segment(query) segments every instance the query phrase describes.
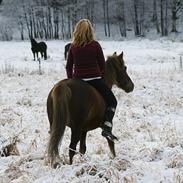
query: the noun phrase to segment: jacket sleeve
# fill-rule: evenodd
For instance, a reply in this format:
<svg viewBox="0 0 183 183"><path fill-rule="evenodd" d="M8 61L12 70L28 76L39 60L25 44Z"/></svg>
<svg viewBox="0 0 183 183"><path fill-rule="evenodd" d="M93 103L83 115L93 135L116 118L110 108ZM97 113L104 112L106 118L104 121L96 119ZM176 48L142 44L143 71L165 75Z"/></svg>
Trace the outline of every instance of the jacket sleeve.
<svg viewBox="0 0 183 183"><path fill-rule="evenodd" d="M70 47L67 60L66 66L67 78L72 78L73 74L73 57L71 49L71 47Z"/></svg>
<svg viewBox="0 0 183 183"><path fill-rule="evenodd" d="M97 41L97 60L100 70L100 71L103 76L105 69L105 60L103 52L101 47L99 43Z"/></svg>

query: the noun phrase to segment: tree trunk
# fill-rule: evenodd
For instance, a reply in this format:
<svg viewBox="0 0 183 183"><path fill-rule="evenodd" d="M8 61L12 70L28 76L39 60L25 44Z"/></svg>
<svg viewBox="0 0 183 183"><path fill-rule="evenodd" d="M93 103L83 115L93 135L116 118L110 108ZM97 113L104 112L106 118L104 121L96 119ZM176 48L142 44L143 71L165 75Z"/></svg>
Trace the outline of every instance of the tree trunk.
<svg viewBox="0 0 183 183"><path fill-rule="evenodd" d="M91 14L90 18L92 25L94 22L94 6L95 8L94 4L94 0L91 0Z"/></svg>
<svg viewBox="0 0 183 183"><path fill-rule="evenodd" d="M65 37L65 33L64 28L65 28L64 21L64 14L62 9L61 12L61 30L63 40Z"/></svg>
<svg viewBox="0 0 183 183"><path fill-rule="evenodd" d="M164 0L166 1L165 8L165 36L168 36L168 0Z"/></svg>
<svg viewBox="0 0 183 183"><path fill-rule="evenodd" d="M53 11L54 17L54 39L59 39L59 13L58 15L59 11L58 13L58 8L56 7L55 6Z"/></svg>
<svg viewBox="0 0 183 183"><path fill-rule="evenodd" d="M137 0L134 0L134 11L135 17L134 15L135 21L135 35L138 36L140 35L140 31L139 26L138 16L137 3L138 3Z"/></svg>
<svg viewBox="0 0 183 183"><path fill-rule="evenodd" d="M68 17L68 31L67 29L68 35L67 33L67 38L71 38L71 24L70 26L71 19L70 12L70 8L69 6L67 11Z"/></svg>
<svg viewBox="0 0 183 183"><path fill-rule="evenodd" d="M156 27L157 33L160 33L159 23L158 20L157 7L157 2L156 1L158 0L154 0L153 3L153 22L154 22Z"/></svg>
<svg viewBox="0 0 183 183"><path fill-rule="evenodd" d="M144 24L145 18L145 5L144 0L142 0L141 3L141 8L140 21L140 27L139 25L140 29L140 34L141 36L145 36L145 28Z"/></svg>
<svg viewBox="0 0 183 183"><path fill-rule="evenodd" d="M108 0L106 0L106 12L107 18L106 16L107 20L107 27L108 33L108 37L110 37L110 33L111 35L110 30L110 26L109 13L109 9Z"/></svg>
<svg viewBox="0 0 183 183"><path fill-rule="evenodd" d="M19 17L19 22L18 22L20 33L21 39L23 42L24 38L24 27L23 22L21 17Z"/></svg>
<svg viewBox="0 0 183 183"><path fill-rule="evenodd" d="M183 8L183 1L181 0L171 0L173 1L172 4L171 8L172 16L171 14L172 24L172 29L171 27L172 30L170 31L174 32L178 32L177 29L176 25L177 19L178 19L180 15L177 14L179 14L179 10L180 12Z"/></svg>
<svg viewBox="0 0 183 183"><path fill-rule="evenodd" d="M125 10L125 6L124 1L116 0L116 9L117 15L116 13L117 19L117 23L119 26L120 35L123 37L126 37L126 23Z"/></svg>
<svg viewBox="0 0 183 183"><path fill-rule="evenodd" d="M160 4L161 18L161 33L163 37L165 35L164 30L164 10L163 9L164 5L163 7L164 1L165 0L161 0Z"/></svg>
<svg viewBox="0 0 183 183"><path fill-rule="evenodd" d="M23 11L26 24L28 32L29 38L33 38L31 36L31 31L29 25L27 14L27 12L25 8L25 5L21 6L23 7Z"/></svg>
<svg viewBox="0 0 183 183"><path fill-rule="evenodd" d="M104 20L104 28L105 36L107 36L107 31L106 18L106 0L103 0L103 6Z"/></svg>

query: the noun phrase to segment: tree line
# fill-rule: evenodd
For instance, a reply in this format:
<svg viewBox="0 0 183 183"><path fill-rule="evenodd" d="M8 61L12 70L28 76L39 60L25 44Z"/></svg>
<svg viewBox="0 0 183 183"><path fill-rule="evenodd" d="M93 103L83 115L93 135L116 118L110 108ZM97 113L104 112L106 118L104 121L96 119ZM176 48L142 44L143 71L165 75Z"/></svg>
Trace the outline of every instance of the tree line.
<svg viewBox="0 0 183 183"><path fill-rule="evenodd" d="M171 32L178 32L177 25L181 23L180 17L183 16L183 0L109 0L58 0L8 0L4 1L0 0L1 6L4 5L3 15L7 17L14 22L15 27L18 28L18 31L22 40L24 40L27 34L30 39L31 37L45 39L70 39L76 22L82 18L88 18L94 25L101 24L103 27L105 37L111 37L111 29L112 25L116 25L118 28L120 36L125 37L127 36L127 31L133 31L135 36L146 36L148 31L154 29L159 34L166 37Z"/></svg>

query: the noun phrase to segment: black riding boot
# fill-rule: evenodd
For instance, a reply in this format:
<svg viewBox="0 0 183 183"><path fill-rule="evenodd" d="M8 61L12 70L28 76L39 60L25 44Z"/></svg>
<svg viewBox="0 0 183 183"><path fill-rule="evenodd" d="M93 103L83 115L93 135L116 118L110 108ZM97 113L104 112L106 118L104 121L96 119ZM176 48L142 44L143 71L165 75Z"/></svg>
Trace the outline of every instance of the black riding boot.
<svg viewBox="0 0 183 183"><path fill-rule="evenodd" d="M105 119L104 124L102 130L102 136L103 136L112 141L117 140L118 140L117 137L115 137L112 133L112 125L113 127L112 122L112 120L115 112L115 108L107 108L106 112L105 113Z"/></svg>

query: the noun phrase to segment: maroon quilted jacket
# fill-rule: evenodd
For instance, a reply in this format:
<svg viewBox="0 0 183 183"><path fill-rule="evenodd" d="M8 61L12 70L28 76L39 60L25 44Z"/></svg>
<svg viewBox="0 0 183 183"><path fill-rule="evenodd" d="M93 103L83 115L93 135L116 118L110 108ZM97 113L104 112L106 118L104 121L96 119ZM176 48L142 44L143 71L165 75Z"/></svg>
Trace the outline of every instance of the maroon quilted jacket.
<svg viewBox="0 0 183 183"><path fill-rule="evenodd" d="M97 41L93 41L85 46L83 46L77 47L72 44L69 50L67 62L66 66L67 76L69 78L75 77L80 78L88 78L99 77L103 75L105 67L105 60L102 49L100 45Z"/></svg>

